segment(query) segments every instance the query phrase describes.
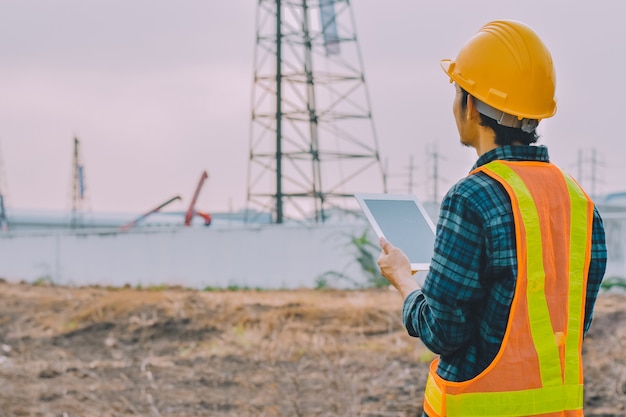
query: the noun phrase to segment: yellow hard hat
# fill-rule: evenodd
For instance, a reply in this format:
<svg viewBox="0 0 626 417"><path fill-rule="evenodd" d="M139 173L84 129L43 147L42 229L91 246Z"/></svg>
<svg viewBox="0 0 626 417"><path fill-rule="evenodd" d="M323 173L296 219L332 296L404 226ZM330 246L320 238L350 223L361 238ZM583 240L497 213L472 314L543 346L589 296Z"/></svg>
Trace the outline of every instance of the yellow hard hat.
<svg viewBox="0 0 626 417"><path fill-rule="evenodd" d="M556 80L551 53L533 30L520 22L508 20L497 20L484 25L462 48L454 60L446 59L441 61L441 66L450 78L450 82L455 82L462 88L487 106L482 106L486 111L477 110L495 119L502 112L505 120L508 116L513 122L501 122L501 124L520 128L523 119L529 119L536 125L536 121L553 116L556 112L555 88Z"/></svg>

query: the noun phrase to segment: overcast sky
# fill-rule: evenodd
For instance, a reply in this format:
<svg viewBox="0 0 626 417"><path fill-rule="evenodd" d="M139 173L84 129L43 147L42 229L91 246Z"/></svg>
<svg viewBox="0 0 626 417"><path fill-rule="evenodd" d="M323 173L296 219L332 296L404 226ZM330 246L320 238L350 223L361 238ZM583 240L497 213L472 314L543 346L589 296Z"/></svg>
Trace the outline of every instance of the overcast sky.
<svg viewBox="0 0 626 417"><path fill-rule="evenodd" d="M143 212L177 194L183 197L179 210L187 204L203 169L210 175L196 207L211 212L244 208L248 159L256 2L252 0L98 0L0 0L0 186L10 208L65 209L70 207L73 136L81 140L89 202L93 211ZM426 153L436 143L441 154L439 195L468 172L476 158L475 152L460 145L451 112L453 88L439 66L439 59L454 57L463 44L487 21L503 18L521 20L536 30L552 52L556 67L558 111L555 117L540 124L541 142L549 147L553 161L578 176L578 151L585 153L581 183L591 192L592 150L597 154L595 193L626 191L626 150L621 123L625 118L626 79L623 69L626 58L626 2L619 0L573 1L569 0L487 1L354 0L352 5L382 158L388 163L391 191L407 191L409 156L417 163L415 194L429 200L433 195L432 168Z"/></svg>

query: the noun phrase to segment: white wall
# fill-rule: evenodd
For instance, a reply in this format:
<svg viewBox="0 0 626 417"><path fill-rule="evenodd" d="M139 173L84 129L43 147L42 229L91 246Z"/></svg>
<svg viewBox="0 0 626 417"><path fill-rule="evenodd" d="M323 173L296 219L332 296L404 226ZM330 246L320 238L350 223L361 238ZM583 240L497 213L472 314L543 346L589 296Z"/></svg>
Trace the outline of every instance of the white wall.
<svg viewBox="0 0 626 417"><path fill-rule="evenodd" d="M626 280L626 217L622 214L616 214L608 213L603 215L603 221L605 229L607 244L608 262L605 277L619 277Z"/></svg>
<svg viewBox="0 0 626 417"><path fill-rule="evenodd" d="M195 288L232 286L257 288L283 288L314 287L319 276L329 271L337 271L364 282L366 278L356 260L356 250L350 243L350 236L360 236L368 227L364 222L347 225L290 226L280 225L261 225L236 228L174 228L153 230L138 229L123 233L115 231L96 230L76 232L68 231L15 232L0 236L0 276L10 281L23 281L49 280L57 284L122 286L126 284L143 286L166 284ZM346 280L330 281L344 287L348 284Z"/></svg>
<svg viewBox="0 0 626 417"><path fill-rule="evenodd" d="M137 229L124 233L109 230L72 232L68 231L12 232L0 235L0 277L8 280L32 282L43 279L59 284L77 285L144 286L167 284L194 288L234 286L256 288L280 288L315 287L320 276L329 271L340 272L357 281L365 283L368 278L356 261L357 251L350 243L350 236L359 236L367 229L369 241L376 242L367 223L351 223L303 226L289 225L260 225L241 227L229 227L149 229ZM606 276L626 277L626 217L606 215L604 219L609 257ZM330 283L340 287L350 286L348 280L331 280ZM421 281L426 274L422 273L416 278ZM378 257L378 249L373 249L374 256Z"/></svg>

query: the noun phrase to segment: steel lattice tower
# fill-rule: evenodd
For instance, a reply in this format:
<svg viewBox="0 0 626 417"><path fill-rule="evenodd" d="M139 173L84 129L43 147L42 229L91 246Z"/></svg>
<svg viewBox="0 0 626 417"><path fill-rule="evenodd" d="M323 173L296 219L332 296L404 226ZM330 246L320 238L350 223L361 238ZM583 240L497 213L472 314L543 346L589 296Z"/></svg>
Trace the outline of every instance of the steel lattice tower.
<svg viewBox="0 0 626 417"><path fill-rule="evenodd" d="M248 205L273 214L273 221L280 224L286 219L325 221L327 209L352 204L354 192L380 192L385 190L383 168L380 160L377 141L350 2L346 0L259 0L257 5L255 61L247 193Z"/></svg>
<svg viewBox="0 0 626 417"><path fill-rule="evenodd" d="M74 139L72 169L72 202L70 224L71 228L85 227L85 220L84 216L87 205L86 187L84 167L81 154L79 138L75 137Z"/></svg>

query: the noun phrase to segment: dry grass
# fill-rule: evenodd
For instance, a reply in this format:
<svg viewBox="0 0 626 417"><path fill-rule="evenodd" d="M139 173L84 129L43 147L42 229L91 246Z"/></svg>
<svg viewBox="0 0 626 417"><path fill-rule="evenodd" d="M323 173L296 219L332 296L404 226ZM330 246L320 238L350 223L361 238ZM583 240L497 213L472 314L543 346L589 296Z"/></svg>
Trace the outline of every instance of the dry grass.
<svg viewBox="0 0 626 417"><path fill-rule="evenodd" d="M390 290L346 291L260 291L205 292L170 289L155 291L130 289L70 288L1 284L0 289L0 374L0 416L371 416L415 416L421 413L421 403L430 354L417 339L409 338L400 323L400 297ZM599 304L596 321L586 347L588 375L587 416L623 415L626 394L623 322L626 316L622 297L605 297ZM613 379L608 385L606 375Z"/></svg>

